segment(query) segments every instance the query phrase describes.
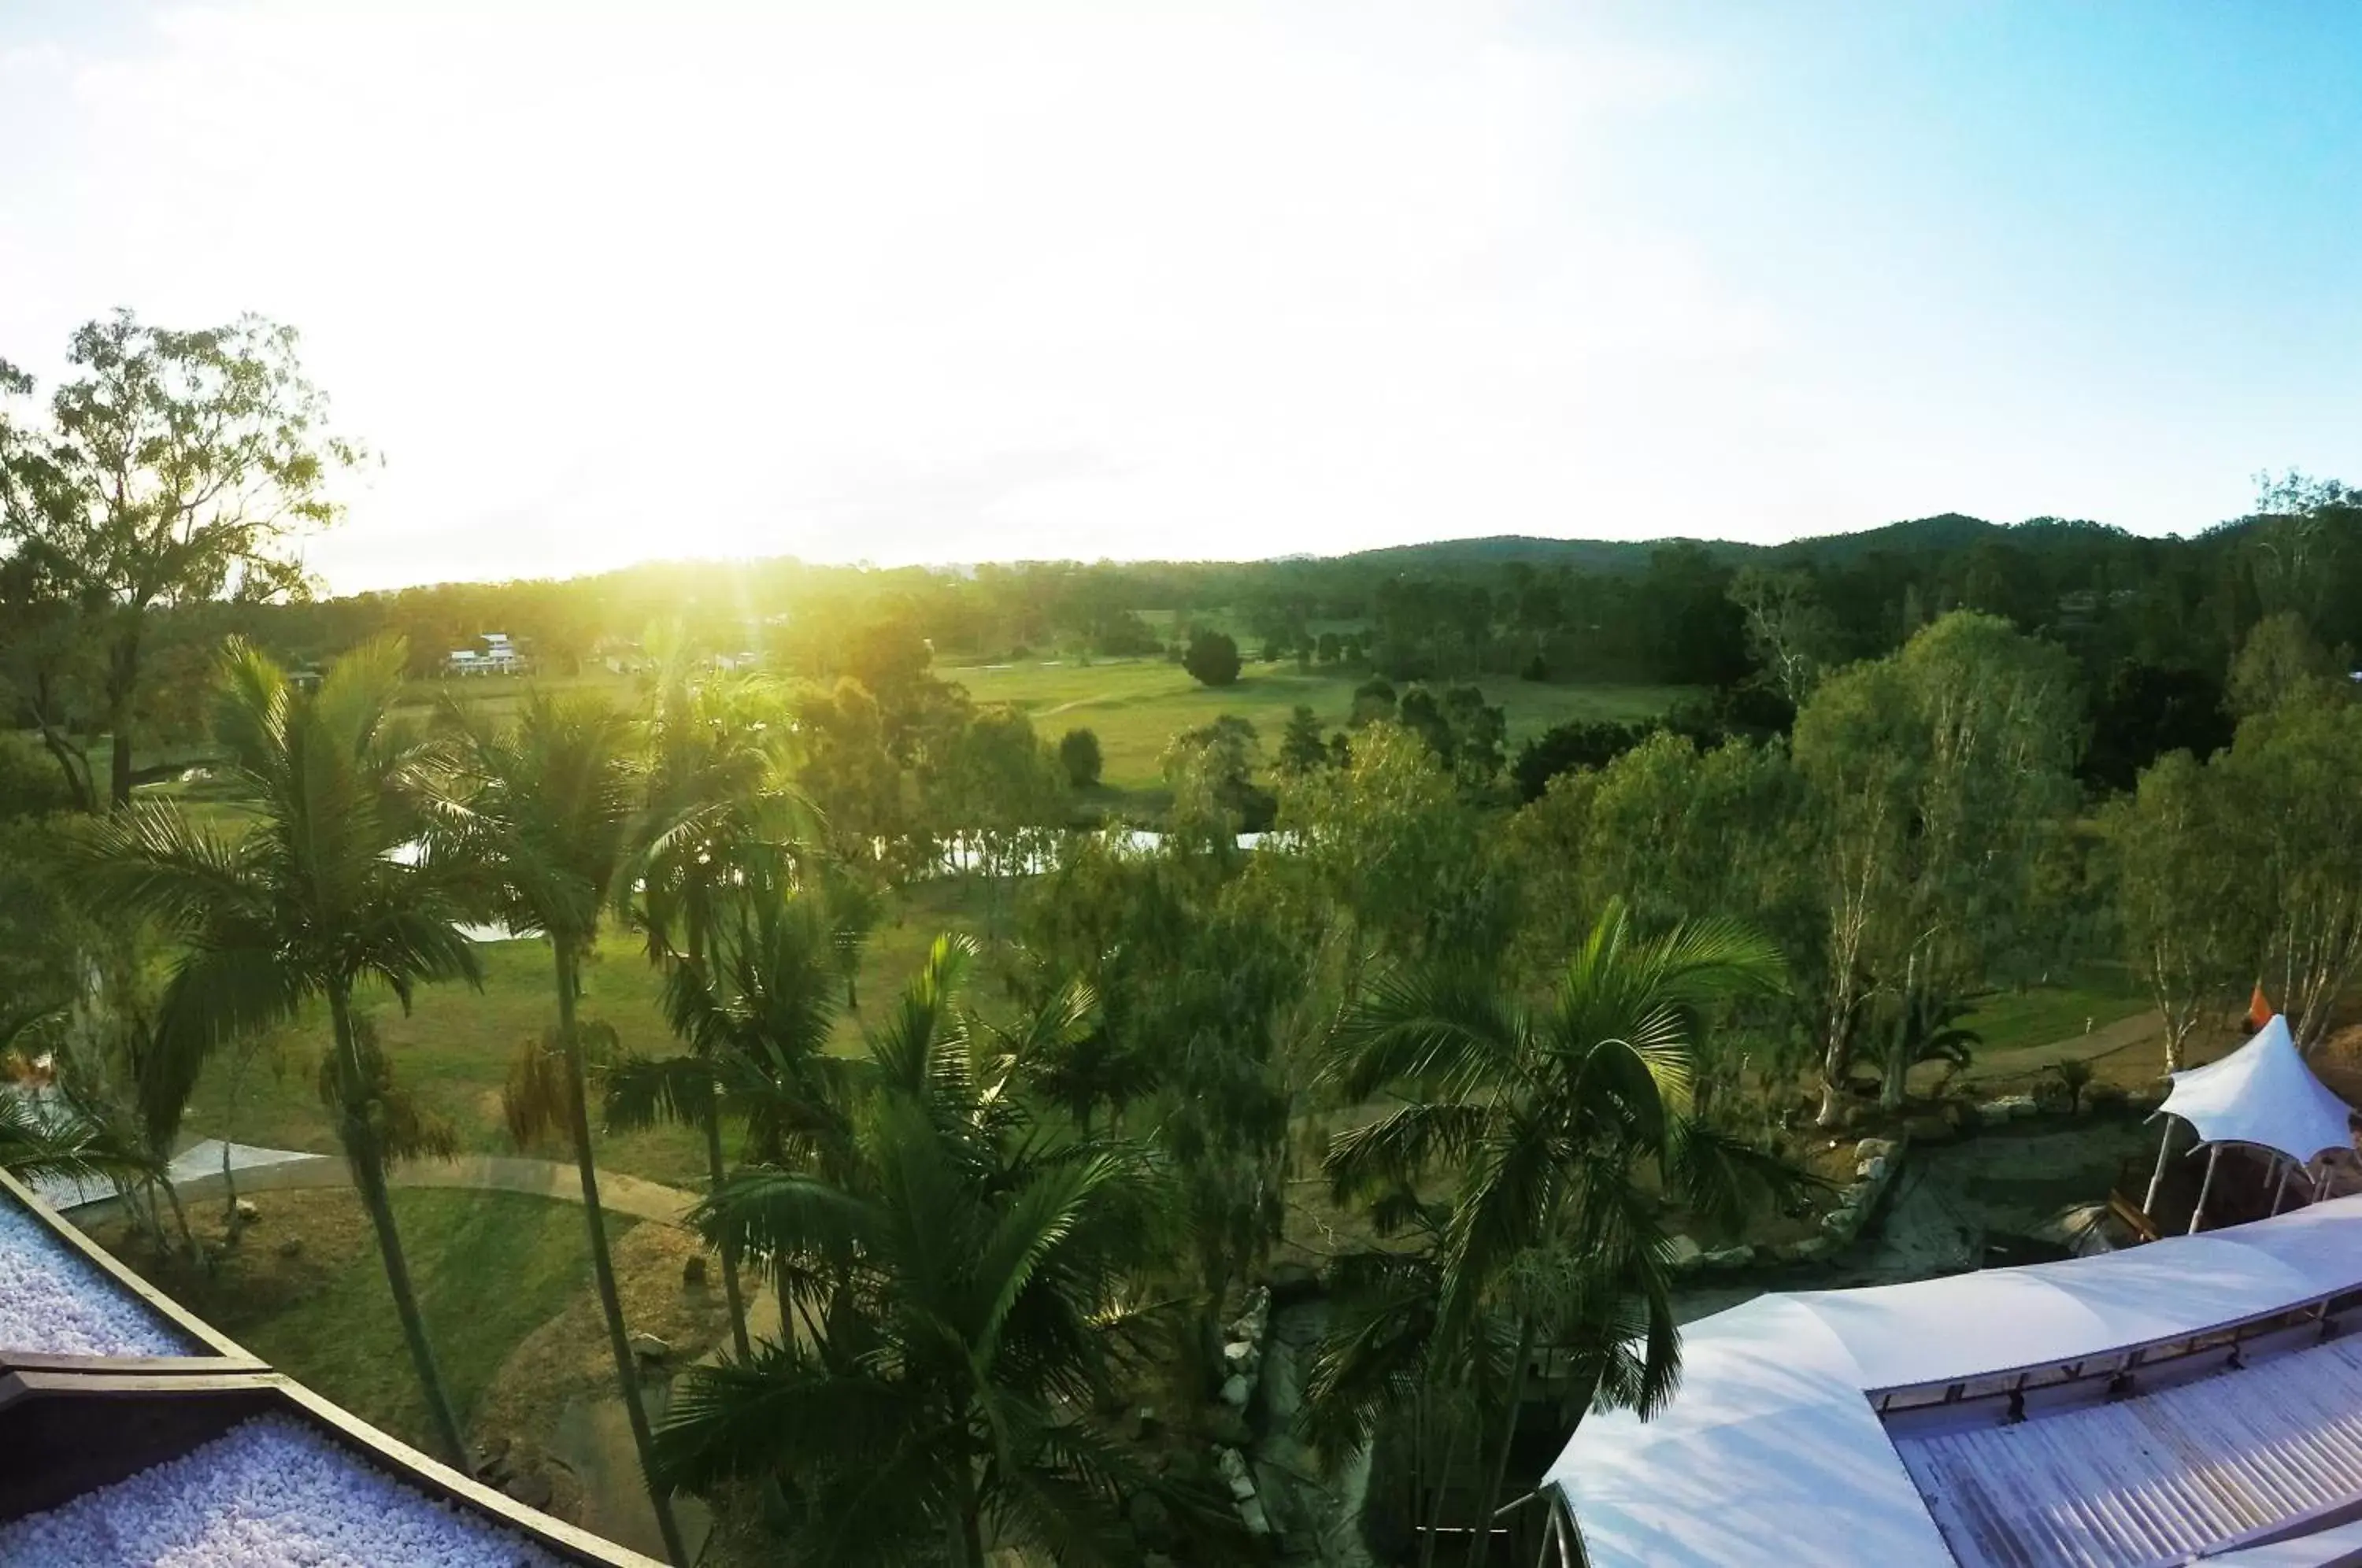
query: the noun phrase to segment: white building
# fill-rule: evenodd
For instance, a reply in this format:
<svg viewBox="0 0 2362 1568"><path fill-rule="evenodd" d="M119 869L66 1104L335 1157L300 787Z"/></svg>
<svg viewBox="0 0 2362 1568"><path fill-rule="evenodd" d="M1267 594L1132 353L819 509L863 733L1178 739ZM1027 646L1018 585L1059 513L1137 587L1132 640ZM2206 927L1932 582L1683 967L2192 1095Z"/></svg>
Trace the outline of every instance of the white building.
<svg viewBox="0 0 2362 1568"><path fill-rule="evenodd" d="M447 657L446 674L459 676L516 674L525 669L525 662L521 651L505 633L485 633L479 635L476 647L451 650Z"/></svg>

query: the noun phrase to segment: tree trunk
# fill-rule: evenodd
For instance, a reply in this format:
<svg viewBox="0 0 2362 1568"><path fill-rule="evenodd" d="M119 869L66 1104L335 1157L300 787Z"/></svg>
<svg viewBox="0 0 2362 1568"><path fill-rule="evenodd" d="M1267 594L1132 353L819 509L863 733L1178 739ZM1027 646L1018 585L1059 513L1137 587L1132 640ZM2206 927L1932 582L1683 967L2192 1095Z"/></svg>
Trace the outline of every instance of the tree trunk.
<svg viewBox="0 0 2362 1568"><path fill-rule="evenodd" d="M734 1349L741 1361L751 1358L745 1308L734 1244L725 1240L721 1246L721 1264ZM718 1192L725 1178L724 1161L720 1123L720 1094L711 1093L703 1119L710 1176L710 1192Z"/></svg>
<svg viewBox="0 0 2362 1568"><path fill-rule="evenodd" d="M464 1472L469 1468L465 1441L438 1372L408 1271L387 1187L381 1157L364 1109L356 1103L360 1092L360 1073L353 1039L348 996L340 988L330 989L329 999L341 1105L339 1131L363 1205L371 1221L398 1318L434 1428L450 1463Z"/></svg>
<svg viewBox="0 0 2362 1568"><path fill-rule="evenodd" d="M576 982L573 957L562 934L552 933L558 996L559 1030L568 1076L568 1112L582 1194L595 1277L623 1400L652 1507L669 1562L679 1566L689 1561L671 1507L669 1490L658 1481L654 1465L652 1431L640 1394L637 1373L627 1333L602 1217L586 1103L587 1079L575 1018Z"/></svg>
<svg viewBox="0 0 2362 1568"><path fill-rule="evenodd" d="M111 746L110 805L119 809L128 803L132 779L132 701L137 687L139 661L139 627L136 615L110 650L106 689Z"/></svg>
<svg viewBox="0 0 2362 1568"><path fill-rule="evenodd" d="M1481 1495L1480 1507L1474 1519L1469 1568L1483 1568L1489 1555L1493 1517L1499 1502L1518 1428L1520 1411L1536 1331L1533 1317L1529 1313L1520 1318L1517 1345L1508 1385L1507 1401L1499 1444Z"/></svg>

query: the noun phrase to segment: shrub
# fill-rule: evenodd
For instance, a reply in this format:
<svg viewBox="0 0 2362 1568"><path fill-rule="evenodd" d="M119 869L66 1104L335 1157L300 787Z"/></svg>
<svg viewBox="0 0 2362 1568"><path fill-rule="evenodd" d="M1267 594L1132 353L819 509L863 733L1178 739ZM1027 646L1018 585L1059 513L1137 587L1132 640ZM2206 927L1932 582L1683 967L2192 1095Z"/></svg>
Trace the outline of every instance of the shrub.
<svg viewBox="0 0 2362 1568"><path fill-rule="evenodd" d="M1103 765L1102 751L1095 732L1087 728L1076 728L1066 731L1059 744L1057 756L1070 783L1076 790L1093 788L1099 784Z"/></svg>
<svg viewBox="0 0 2362 1568"><path fill-rule="evenodd" d="M1234 640L1228 635L1200 628L1193 631L1187 649L1181 661L1185 668L1200 683L1209 687L1225 687L1236 683L1242 668L1241 657Z"/></svg>

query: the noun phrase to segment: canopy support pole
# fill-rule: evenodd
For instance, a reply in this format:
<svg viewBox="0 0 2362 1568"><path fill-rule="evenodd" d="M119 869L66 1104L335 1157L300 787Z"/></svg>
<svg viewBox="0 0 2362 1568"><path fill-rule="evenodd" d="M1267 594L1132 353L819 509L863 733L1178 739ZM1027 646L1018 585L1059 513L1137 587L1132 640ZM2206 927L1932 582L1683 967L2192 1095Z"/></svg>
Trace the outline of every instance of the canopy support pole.
<svg viewBox="0 0 2362 1568"><path fill-rule="evenodd" d="M2170 1115L2164 1118L2164 1133L2158 1156L2143 1206L2143 1211L2153 1219L2166 1173L2173 1142L2174 1120Z"/></svg>
<svg viewBox="0 0 2362 1568"><path fill-rule="evenodd" d="M2223 1145L2219 1143L2211 1146L2202 1189L2192 1213L2186 1234L2194 1234L2199 1231L2216 1175Z"/></svg>
<svg viewBox="0 0 2362 1568"><path fill-rule="evenodd" d="M2269 1214L2275 1215L2279 1213L2295 1167L2295 1162L2291 1159L2282 1159Z"/></svg>

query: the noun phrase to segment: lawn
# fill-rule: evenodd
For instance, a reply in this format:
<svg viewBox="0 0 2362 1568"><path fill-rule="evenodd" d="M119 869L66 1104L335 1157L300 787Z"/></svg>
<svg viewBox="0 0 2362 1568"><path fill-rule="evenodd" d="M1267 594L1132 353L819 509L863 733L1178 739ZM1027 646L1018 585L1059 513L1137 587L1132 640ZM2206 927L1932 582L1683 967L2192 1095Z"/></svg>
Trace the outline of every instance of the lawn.
<svg viewBox="0 0 2362 1568"><path fill-rule="evenodd" d="M2120 965L2093 964L2083 966L2058 984L1992 993L1960 1021L1981 1037L1976 1054L1982 1055L2050 1044L2073 1038L2144 1010L2151 1004L2132 976Z"/></svg>
<svg viewBox="0 0 2362 1568"><path fill-rule="evenodd" d="M1069 728L1091 728L1099 738L1104 762L1103 784L1115 791L1149 791L1160 787L1159 759L1173 734L1231 713L1255 724L1269 759L1296 705L1310 705L1327 728L1343 725L1350 714L1352 692L1367 677L1317 667L1307 672L1293 663L1248 663L1236 685L1218 689L1202 686L1178 666L1158 658L1081 663L1054 661L939 668L940 677L964 686L977 702L1011 704L1027 712L1043 738L1054 742ZM1495 677L1483 683L1486 698L1506 710L1512 747L1554 725L1574 719L1633 722L1659 716L1684 689L1638 685L1560 685Z"/></svg>
<svg viewBox="0 0 2362 1568"><path fill-rule="evenodd" d="M515 1153L502 1118L501 1089L520 1043L537 1038L555 1015L548 947L537 940L480 944L484 978L480 993L459 984L420 988L407 1016L387 994L366 998L399 1081L425 1106L453 1123L463 1149L482 1153ZM337 1148L316 1090L316 1067L326 1032L325 1014L315 1013L276 1033L238 1077L234 1112L230 1099L236 1057L225 1052L207 1066L184 1121L183 1141L225 1135L242 1143L329 1153ZM949 882L921 886L897 900L872 937L858 984L862 1010L841 1018L834 1047L844 1054L860 1050L863 1032L918 971L935 936L944 929L981 929L983 903L977 889ZM661 1015L661 981L631 935L611 931L583 970L583 1016L613 1026L621 1050L667 1055L677 1048ZM702 1187L706 1169L701 1139L689 1129L663 1126L627 1134L600 1134L602 1165L675 1186ZM980 1001L998 997L987 976L978 975L971 990ZM545 1149L546 1157L565 1158L563 1149Z"/></svg>
<svg viewBox="0 0 2362 1568"><path fill-rule="evenodd" d="M119 1227L100 1237L184 1304L270 1364L355 1413L414 1443L433 1444L423 1399L388 1294L382 1264L358 1200L348 1190L264 1195L264 1217L206 1277L177 1265L160 1272ZM441 1373L462 1424L469 1424L502 1364L526 1336L588 1290L591 1279L582 1211L570 1205L514 1194L407 1189L393 1193L398 1228ZM637 1222L610 1215L609 1237L620 1240Z"/></svg>

